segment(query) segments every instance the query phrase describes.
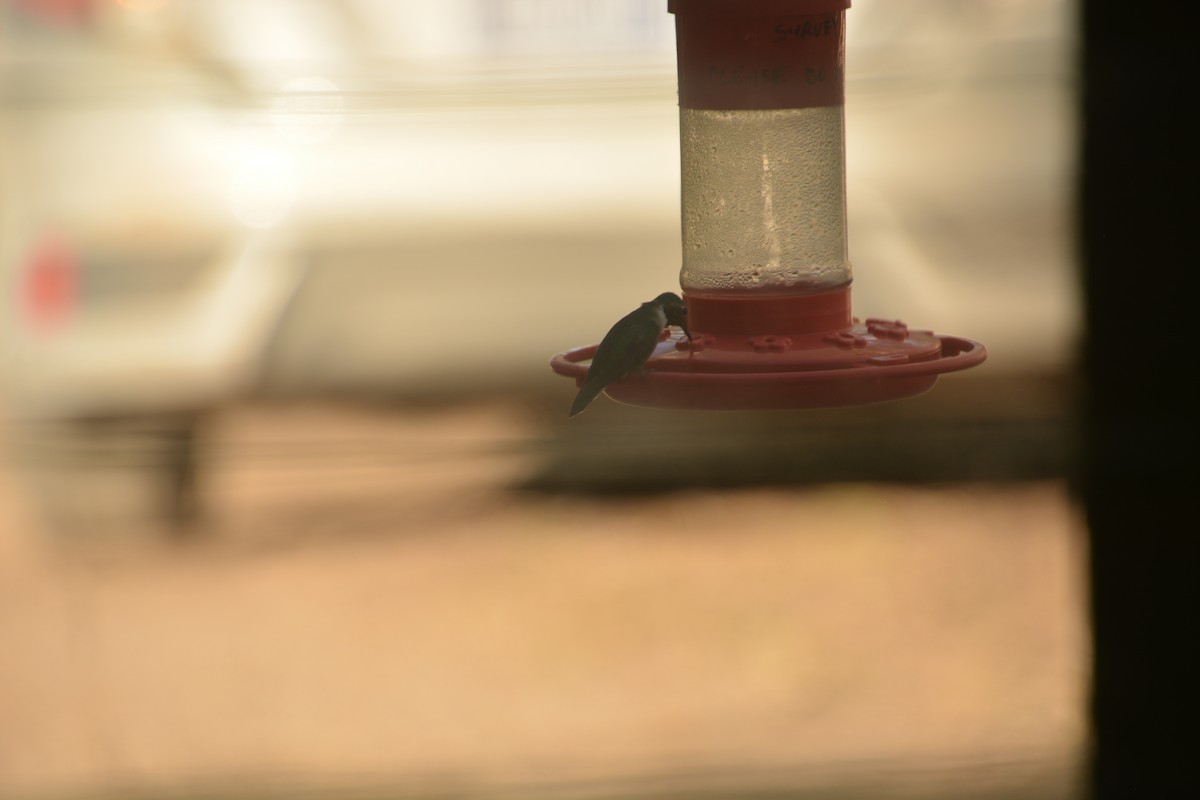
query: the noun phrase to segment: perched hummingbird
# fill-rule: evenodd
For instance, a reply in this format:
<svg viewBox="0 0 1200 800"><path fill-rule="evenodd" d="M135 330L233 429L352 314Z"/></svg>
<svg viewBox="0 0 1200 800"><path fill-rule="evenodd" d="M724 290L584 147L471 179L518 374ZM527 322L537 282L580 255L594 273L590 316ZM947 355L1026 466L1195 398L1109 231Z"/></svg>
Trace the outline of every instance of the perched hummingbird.
<svg viewBox="0 0 1200 800"><path fill-rule="evenodd" d="M663 330L668 325L677 325L691 339L687 324L687 311L683 300L674 293L666 292L647 302L618 321L603 338L596 351L583 383L570 409L570 416L578 415L609 384L640 369L652 354Z"/></svg>

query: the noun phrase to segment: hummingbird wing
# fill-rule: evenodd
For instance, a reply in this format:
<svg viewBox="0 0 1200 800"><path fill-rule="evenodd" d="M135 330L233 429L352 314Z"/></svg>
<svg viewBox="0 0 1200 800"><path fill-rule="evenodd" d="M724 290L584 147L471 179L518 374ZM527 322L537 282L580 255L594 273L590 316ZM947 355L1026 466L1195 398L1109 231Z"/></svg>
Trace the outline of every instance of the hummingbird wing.
<svg viewBox="0 0 1200 800"><path fill-rule="evenodd" d="M642 307L625 316L612 327L599 344L584 381L571 407L570 416L578 414L611 383L641 368L653 353L663 326L652 309Z"/></svg>

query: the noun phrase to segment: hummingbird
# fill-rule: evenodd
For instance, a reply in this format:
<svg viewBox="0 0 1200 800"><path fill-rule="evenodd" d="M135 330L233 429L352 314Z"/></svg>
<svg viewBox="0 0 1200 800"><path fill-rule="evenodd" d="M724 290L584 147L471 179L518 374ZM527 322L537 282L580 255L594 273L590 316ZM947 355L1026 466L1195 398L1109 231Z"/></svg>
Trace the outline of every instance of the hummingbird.
<svg viewBox="0 0 1200 800"><path fill-rule="evenodd" d="M663 330L668 324L680 327L690 341L691 335L687 325L687 310L683 300L674 293L666 292L647 302L618 321L603 338L598 346L583 383L570 409L570 416L578 415L608 385L625 376L640 370L652 354Z"/></svg>

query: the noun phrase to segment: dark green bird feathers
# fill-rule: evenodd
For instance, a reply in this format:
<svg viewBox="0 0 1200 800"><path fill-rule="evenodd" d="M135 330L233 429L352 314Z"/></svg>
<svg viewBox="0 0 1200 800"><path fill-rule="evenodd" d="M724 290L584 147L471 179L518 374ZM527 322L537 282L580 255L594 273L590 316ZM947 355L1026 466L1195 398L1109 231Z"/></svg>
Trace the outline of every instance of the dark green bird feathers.
<svg viewBox="0 0 1200 800"><path fill-rule="evenodd" d="M617 322L602 339L593 358L584 381L570 409L570 416L576 416L611 383L640 370L653 353L664 327L674 325L680 327L689 338L686 307L683 300L677 294L667 292L642 305Z"/></svg>

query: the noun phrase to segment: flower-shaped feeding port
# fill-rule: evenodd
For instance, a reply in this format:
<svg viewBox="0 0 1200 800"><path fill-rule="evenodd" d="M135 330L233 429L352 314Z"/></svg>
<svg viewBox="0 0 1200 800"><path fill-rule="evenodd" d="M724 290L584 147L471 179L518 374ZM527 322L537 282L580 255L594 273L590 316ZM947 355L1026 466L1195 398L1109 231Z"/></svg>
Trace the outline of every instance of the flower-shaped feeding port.
<svg viewBox="0 0 1200 800"><path fill-rule="evenodd" d="M615 400L634 405L715 409L775 409L849 405L907 398L932 388L939 374L977 366L987 355L980 342L911 328L897 320L852 318L850 300L851 271L847 245L844 130L844 44L846 0L668 0L668 10L676 16L680 109L683 263L680 278L692 339L677 335L661 341L640 372L609 384L605 392ZM557 373L583 381L596 345L560 352L550 364Z"/></svg>

